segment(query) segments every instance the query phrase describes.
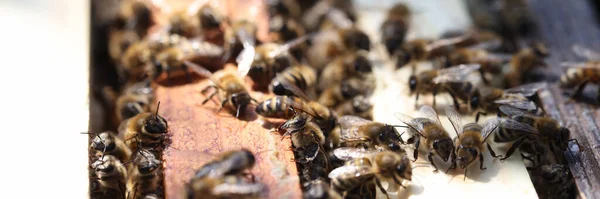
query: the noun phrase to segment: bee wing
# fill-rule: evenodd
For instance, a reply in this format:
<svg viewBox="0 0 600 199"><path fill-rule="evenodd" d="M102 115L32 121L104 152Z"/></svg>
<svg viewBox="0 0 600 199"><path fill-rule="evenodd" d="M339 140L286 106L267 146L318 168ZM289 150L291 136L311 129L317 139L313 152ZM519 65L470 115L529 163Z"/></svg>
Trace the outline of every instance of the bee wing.
<svg viewBox="0 0 600 199"><path fill-rule="evenodd" d="M345 13L340 10L336 8L330 8L326 16L330 20L339 28L342 29L347 29L351 28L353 23L352 22L346 15Z"/></svg>
<svg viewBox="0 0 600 199"><path fill-rule="evenodd" d="M311 100L306 93L295 84L287 79L287 78L280 77L281 75L281 73L277 73L276 76L282 86L286 89L291 92L295 95L305 100Z"/></svg>
<svg viewBox="0 0 600 199"><path fill-rule="evenodd" d="M344 165L333 170L327 176L331 179L344 179L355 178L359 177L363 175L373 174L372 168L365 166Z"/></svg>
<svg viewBox="0 0 600 199"><path fill-rule="evenodd" d="M360 126L373 122L357 116L347 115L346 115L339 118L338 121L340 124L341 128L340 137L343 139L361 138L364 137L358 134L357 129L352 127Z"/></svg>
<svg viewBox="0 0 600 199"><path fill-rule="evenodd" d="M236 62L238 63L238 75L241 77L246 76L249 71L254 60L255 54L256 54L255 47L255 42L253 37L245 31L240 29L237 33L244 48L236 58Z"/></svg>
<svg viewBox="0 0 600 199"><path fill-rule="evenodd" d="M495 100L494 103L508 105L513 107L516 108L524 110L535 110L537 107L534 102L527 100L521 100L513 98L505 98L507 99L503 99ZM508 110L508 108L503 108L512 113L517 111L512 110Z"/></svg>
<svg viewBox="0 0 600 199"><path fill-rule="evenodd" d="M283 44L276 49L270 52L269 52L268 56L272 58L277 56L285 52L290 51L288 50L304 42L315 35L317 33L312 33L297 38Z"/></svg>
<svg viewBox="0 0 600 199"><path fill-rule="evenodd" d="M481 132L482 137L484 138L484 142L486 141L489 136L490 135L500 126L500 122L499 118L494 118L487 120L483 126L483 128Z"/></svg>
<svg viewBox="0 0 600 199"><path fill-rule="evenodd" d="M187 57L204 56L215 57L220 56L224 53L224 49L220 46L211 43L203 40L204 39L199 38L195 38L190 40L189 39L189 43L183 42L182 43L178 45L182 49L186 50L188 52L185 52ZM185 46L182 45L187 45Z"/></svg>
<svg viewBox="0 0 600 199"><path fill-rule="evenodd" d="M524 96L528 97L533 95L538 91L543 88L547 87L547 83L543 82L538 82L540 83L532 83L519 86L511 88L504 90L504 93L518 93L523 95Z"/></svg>
<svg viewBox="0 0 600 199"><path fill-rule="evenodd" d="M434 83L455 82L465 82L466 76L480 68L480 64L461 64L463 65L459 65L444 69L439 70L438 75L432 80Z"/></svg>
<svg viewBox="0 0 600 199"><path fill-rule="evenodd" d="M440 125L441 125L441 123L439 119L438 115L435 110L431 107L426 105L423 105L419 110L420 113L426 118Z"/></svg>
<svg viewBox="0 0 600 199"><path fill-rule="evenodd" d="M522 116L526 114L524 111L509 105L501 105L499 108L500 111L505 114L512 118L512 117L517 116Z"/></svg>
<svg viewBox="0 0 600 199"><path fill-rule="evenodd" d="M430 43L425 47L426 51L430 51L434 49L436 49L440 47L453 45L464 41L468 39L473 35L469 34L464 34L459 36L445 39L440 39Z"/></svg>
<svg viewBox="0 0 600 199"><path fill-rule="evenodd" d="M577 45L573 45L572 49L575 54L576 55L580 57L585 58L588 60L600 60L600 54L588 48L575 44Z"/></svg>
<svg viewBox="0 0 600 199"><path fill-rule="evenodd" d="M212 72L205 68L199 65L192 62L186 60L186 61L183 62L186 66L190 68L198 74L203 76L207 78L209 78L212 76Z"/></svg>
<svg viewBox="0 0 600 199"><path fill-rule="evenodd" d="M424 131L423 126L422 124L415 121L415 119L407 115L400 113L396 112L395 114L394 112L394 116L402 122L409 126L409 127L417 132L422 136Z"/></svg>
<svg viewBox="0 0 600 199"><path fill-rule="evenodd" d="M514 120L512 119L503 118L499 118L497 119L501 121L500 124L502 128L504 128L514 130L522 131L532 133L537 133L537 129L527 124L522 123Z"/></svg>
<svg viewBox="0 0 600 199"><path fill-rule="evenodd" d="M372 149L357 148L351 147L342 147L335 149L333 152L335 156L341 160L347 161L353 159L357 158L370 157L374 154L379 152L378 150Z"/></svg>
<svg viewBox="0 0 600 199"><path fill-rule="evenodd" d="M211 190L213 194L218 195L242 195L247 194L260 193L264 191L265 189L265 185L258 183L248 183L243 182L239 183L235 183L237 184L229 183L223 183L219 184L216 186Z"/></svg>
<svg viewBox="0 0 600 199"><path fill-rule="evenodd" d="M446 115L454 128L454 129L457 134L457 138L463 131L463 127L460 116L456 110L452 107L450 106L446 106L445 109Z"/></svg>

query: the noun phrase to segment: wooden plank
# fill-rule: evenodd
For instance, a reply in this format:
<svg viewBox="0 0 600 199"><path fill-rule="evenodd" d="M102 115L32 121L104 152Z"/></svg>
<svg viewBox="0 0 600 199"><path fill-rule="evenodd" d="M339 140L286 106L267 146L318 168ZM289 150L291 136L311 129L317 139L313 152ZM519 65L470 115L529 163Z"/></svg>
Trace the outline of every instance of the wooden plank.
<svg viewBox="0 0 600 199"><path fill-rule="evenodd" d="M268 188L265 198L300 198L301 194L296 166L291 160L295 157L290 149L291 144L289 139L282 139L281 135L269 132L258 117L252 110L253 106L248 107L245 115L241 115L241 119L233 117L226 109L217 114L220 104L215 96L215 103L209 101L206 105L201 105L202 101L208 97L199 92L210 84L206 79L194 83L170 87L158 86L156 90L156 99L162 103L159 112L169 123L169 135L171 142L164 151L164 183L167 198L183 198L183 187L201 166L223 152L243 148L253 151L256 157L256 164L250 172L255 175L257 182L266 184ZM252 92L251 95L261 102L265 96L257 92Z"/></svg>
<svg viewBox="0 0 600 199"><path fill-rule="evenodd" d="M586 61L574 55L572 45L576 44L600 51L600 27L593 9L593 4L588 1L537 0L529 0L530 8L539 24L540 32L543 36L544 42L548 44L551 56L546 60L551 67L548 74L551 80L557 80L565 70L559 66L562 61ZM581 198L596 198L600 196L600 172L599 162L600 158L600 132L599 127L600 121L599 108L595 105L583 102L567 103L568 98L563 94L563 90L554 85L550 90L539 93L545 111L552 117L560 121L571 130L571 136L579 141L584 151L579 152L573 142L569 147L573 153L565 153L580 194ZM596 92L589 88L584 91L584 99L594 99Z"/></svg>

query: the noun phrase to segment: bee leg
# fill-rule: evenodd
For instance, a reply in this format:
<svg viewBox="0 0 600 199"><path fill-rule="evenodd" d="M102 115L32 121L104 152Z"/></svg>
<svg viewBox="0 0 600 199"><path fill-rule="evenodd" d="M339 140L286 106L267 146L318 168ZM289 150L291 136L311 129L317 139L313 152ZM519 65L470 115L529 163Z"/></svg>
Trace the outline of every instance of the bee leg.
<svg viewBox="0 0 600 199"><path fill-rule="evenodd" d="M188 81L188 83L191 83L192 82L192 78L190 73L186 64L183 64L179 67L181 67L185 74L186 78Z"/></svg>
<svg viewBox="0 0 600 199"><path fill-rule="evenodd" d="M468 167L465 167L464 172L464 176L463 181L466 181L467 171Z"/></svg>
<svg viewBox="0 0 600 199"><path fill-rule="evenodd" d="M501 161L503 161L511 156L518 147L522 144L525 139L526 138L521 138L521 139L515 142L509 149L504 157L500 158Z"/></svg>
<svg viewBox="0 0 600 199"><path fill-rule="evenodd" d="M216 91L213 93L201 103L204 105L205 104L215 96L218 92Z"/></svg>
<svg viewBox="0 0 600 199"><path fill-rule="evenodd" d="M499 155L496 155L496 154L492 148L491 148L490 144L487 144L487 147L492 157L496 158L500 158L503 156Z"/></svg>
<svg viewBox="0 0 600 199"><path fill-rule="evenodd" d="M437 107L436 106L436 96L438 91L437 88L434 88L432 95L433 97L433 108Z"/></svg>
<svg viewBox="0 0 600 199"><path fill-rule="evenodd" d="M449 89L446 89L447 91L450 95L452 99L454 104L457 111L460 110L460 104L459 104L457 99L455 95L451 92L450 91ZM435 107L435 104L434 105Z"/></svg>
<svg viewBox="0 0 600 199"><path fill-rule="evenodd" d="M485 73L483 69L481 67L479 70L480 75L482 80L485 85L489 85L490 84L489 80L487 80L486 76L485 78Z"/></svg>
<svg viewBox="0 0 600 199"><path fill-rule="evenodd" d="M416 92L415 105L415 107L418 107L418 102L420 94L420 92Z"/></svg>
<svg viewBox="0 0 600 199"><path fill-rule="evenodd" d="M484 115L484 116L488 113L482 112L480 112L480 111L476 113L475 122L478 122L480 117L480 115Z"/></svg>
<svg viewBox="0 0 600 199"><path fill-rule="evenodd" d="M405 188L405 189L407 188L403 185L402 184L400 180L395 176L393 174L392 178L396 184L400 186L401 187Z"/></svg>
<svg viewBox="0 0 600 199"><path fill-rule="evenodd" d="M433 153L430 152L428 155L428 159L432 165L435 169L433 172L436 173L438 172L438 169L433 160Z"/></svg>
<svg viewBox="0 0 600 199"><path fill-rule="evenodd" d="M221 105L217 112L218 113L221 111L227 102L229 100L226 99L222 101L221 104Z"/></svg>
<svg viewBox="0 0 600 199"><path fill-rule="evenodd" d="M387 192L383 187L379 179L375 178L375 181L377 186L381 192L385 195L387 199L389 199L389 196Z"/></svg>
<svg viewBox="0 0 600 199"><path fill-rule="evenodd" d="M586 80L582 82L576 86L576 90L575 91L569 98L569 102L574 100L575 98L579 96L589 81L587 80Z"/></svg>
<svg viewBox="0 0 600 199"><path fill-rule="evenodd" d="M420 137L418 136L414 136L416 137L415 140L415 150L413 152L413 158L414 156L413 162L415 162L417 160L418 156L419 149L420 143Z"/></svg>
<svg viewBox="0 0 600 199"><path fill-rule="evenodd" d="M480 170L484 170L488 168L483 167L484 161L483 153L481 153L479 154L480 166Z"/></svg>

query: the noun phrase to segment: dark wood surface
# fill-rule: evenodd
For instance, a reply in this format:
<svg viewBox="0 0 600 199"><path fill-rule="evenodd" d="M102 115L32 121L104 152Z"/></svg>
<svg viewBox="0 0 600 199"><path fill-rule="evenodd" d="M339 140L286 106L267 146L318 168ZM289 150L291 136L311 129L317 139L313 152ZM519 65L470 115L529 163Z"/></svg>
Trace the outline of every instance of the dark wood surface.
<svg viewBox="0 0 600 199"><path fill-rule="evenodd" d="M551 54L546 60L550 67L547 73L550 80L556 82L551 85L549 90L542 91L539 95L545 111L552 117L560 121L571 130L571 137L577 139L583 151L579 151L575 143L570 143L571 153L565 152L581 198L598 198L600 194L600 127L600 110L598 105L593 102L597 93L598 85L590 85L586 88L582 97L575 102L568 102L569 97L564 94L564 90L558 87L557 82L561 74L565 73L565 68L561 67L560 63L566 61L586 61L573 53L572 46L577 44L600 52L600 27L597 19L596 6L593 2L584 0L529 0L530 8L539 24L539 29L544 41L548 46Z"/></svg>

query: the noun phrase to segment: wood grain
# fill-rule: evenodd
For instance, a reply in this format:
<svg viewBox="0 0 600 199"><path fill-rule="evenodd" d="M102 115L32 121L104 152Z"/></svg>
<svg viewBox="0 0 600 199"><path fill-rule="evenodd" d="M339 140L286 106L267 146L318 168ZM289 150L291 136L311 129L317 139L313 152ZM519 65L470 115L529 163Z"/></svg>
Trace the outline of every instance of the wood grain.
<svg viewBox="0 0 600 199"><path fill-rule="evenodd" d="M204 105L200 104L207 96L201 94L201 90L207 86L209 81L204 79L193 83L170 87L157 85L156 94L157 100L161 102L159 113L168 121L171 142L164 151L164 182L167 198L182 198L183 185L194 175L197 169L220 153L230 150L246 148L254 152L256 159L256 164L250 172L255 175L257 182L268 185L268 189L264 196L268 198L300 198L301 194L296 166L290 162L294 157L290 149L291 145L289 139L282 139L279 134L269 132L258 118L253 111L254 106L249 106L246 114L241 116L241 119L235 118L225 107L219 114L217 111L220 105L218 97L213 98L216 103L210 101ZM260 93L250 93L253 97L260 101L265 97Z"/></svg>
<svg viewBox="0 0 600 199"><path fill-rule="evenodd" d="M600 163L600 132L599 128L600 118L598 105L588 103L596 94L597 84L586 89L582 98L578 102L567 103L568 97L563 94L563 90L553 85L550 90L543 91L539 94L545 111L552 117L560 121L570 129L572 138L576 138L583 149L580 153L574 142L570 144L571 153L565 152L570 164L569 165L582 198L598 198L600 194ZM559 76L565 72L564 68L560 67L560 62L569 61L586 61L572 53L572 45L577 44L600 52L600 30L593 4L588 1L537 0L529 0L530 8L539 24L540 32L549 48L551 56L546 60L550 67L548 74L551 80L557 80Z"/></svg>

